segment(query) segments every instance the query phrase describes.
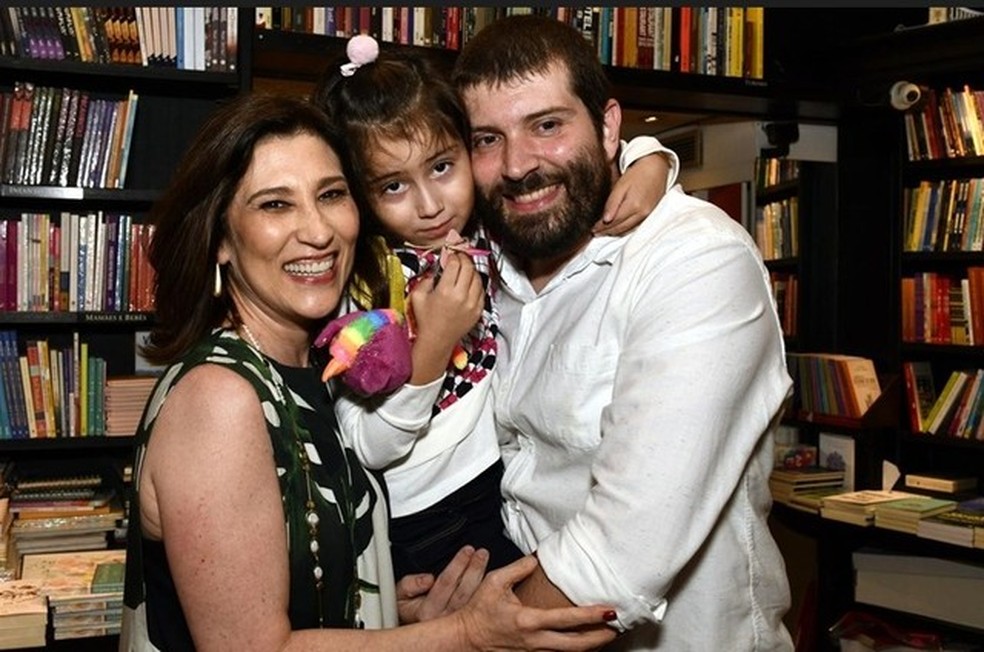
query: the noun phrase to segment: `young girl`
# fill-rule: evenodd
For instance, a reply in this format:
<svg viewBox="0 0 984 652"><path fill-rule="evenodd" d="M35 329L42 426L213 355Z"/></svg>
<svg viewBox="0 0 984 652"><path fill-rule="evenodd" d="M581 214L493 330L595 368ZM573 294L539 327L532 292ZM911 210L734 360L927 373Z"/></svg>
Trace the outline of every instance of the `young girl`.
<svg viewBox="0 0 984 652"><path fill-rule="evenodd" d="M341 427L362 462L370 468L384 469L392 516L390 536L396 577L417 572L438 572L466 543L490 551L489 568L499 567L522 555L503 533L499 485L503 470L494 425L489 379L496 361L498 326L495 305L495 265L487 253L493 246L472 216L475 195L468 149L470 125L455 91L443 75L419 50L380 52L371 36L355 36L347 46L348 62L328 69L311 97L344 129L352 151L356 194L363 198L363 228L378 234L379 252L390 271L389 288L354 283L351 309L389 307L412 313L415 333L411 380L391 394L367 399L343 394L335 404ZM643 156L648 163L632 168L614 186L605 211L616 225L628 217L640 222L675 179L678 162L654 137L643 137L622 148L621 169ZM666 161L652 153L664 153L671 162L668 181Z"/></svg>

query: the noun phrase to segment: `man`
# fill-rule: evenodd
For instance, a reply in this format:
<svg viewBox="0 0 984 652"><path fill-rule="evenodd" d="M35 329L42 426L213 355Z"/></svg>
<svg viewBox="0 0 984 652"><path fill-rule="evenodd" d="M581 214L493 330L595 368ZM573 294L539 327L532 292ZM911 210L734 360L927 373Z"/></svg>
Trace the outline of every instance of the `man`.
<svg viewBox="0 0 984 652"><path fill-rule="evenodd" d="M503 483L504 511L510 536L527 552L537 551L541 566L517 591L524 602L543 605L605 603L617 607L619 629L627 630L613 646L625 650L792 650L791 638L780 621L790 602L783 561L765 522L771 503L767 480L772 464L772 432L792 383L786 371L782 338L764 266L751 238L721 210L672 187L646 221L627 238L590 238L614 175L621 115L594 54L577 31L548 17L516 16L493 23L470 41L456 63L453 78L466 104L472 127L472 160L482 217L503 246L500 301L502 335L496 391L496 413L506 467Z"/></svg>

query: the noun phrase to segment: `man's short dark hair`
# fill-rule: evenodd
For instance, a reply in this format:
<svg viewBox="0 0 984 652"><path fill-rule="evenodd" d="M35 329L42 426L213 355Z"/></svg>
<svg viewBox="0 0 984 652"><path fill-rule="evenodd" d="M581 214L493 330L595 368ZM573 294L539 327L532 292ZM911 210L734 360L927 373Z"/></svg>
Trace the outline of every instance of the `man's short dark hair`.
<svg viewBox="0 0 984 652"><path fill-rule="evenodd" d="M527 79L534 74L545 73L552 64L562 64L569 72L572 93L579 98L586 107L597 130L601 134L606 104L612 96L609 81L593 47L576 29L553 18L535 15L518 15L503 18L488 25L467 43L456 61L452 74L452 80L459 92L484 84L496 85L519 79Z"/></svg>

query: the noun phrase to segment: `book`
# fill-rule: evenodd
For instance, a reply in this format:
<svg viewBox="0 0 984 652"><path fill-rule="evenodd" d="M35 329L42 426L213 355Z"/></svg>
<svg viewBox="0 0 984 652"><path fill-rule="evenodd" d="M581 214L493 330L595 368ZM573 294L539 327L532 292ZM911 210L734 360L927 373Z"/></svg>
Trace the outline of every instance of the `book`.
<svg viewBox="0 0 984 652"><path fill-rule="evenodd" d="M948 493L956 493L977 488L978 478L969 474L956 472L938 471L939 472L909 473L905 475L904 482L906 487Z"/></svg>
<svg viewBox="0 0 984 652"><path fill-rule="evenodd" d="M984 566L976 564L931 557L885 553L880 551L866 549L852 552L855 569L855 598L857 602L874 605L975 628L984 628L984 610L980 609L979 597L984 589Z"/></svg>
<svg viewBox="0 0 984 652"><path fill-rule="evenodd" d="M822 517L863 526L871 526L874 520L875 506L880 504L914 497L918 494L892 490L859 490L837 494L824 497L821 502L820 513Z"/></svg>
<svg viewBox="0 0 984 652"><path fill-rule="evenodd" d="M957 501L921 496L908 498L876 504L874 508L874 525L878 527L916 534L919 520L955 509Z"/></svg>
<svg viewBox="0 0 984 652"><path fill-rule="evenodd" d="M47 620L48 610L47 601L39 583L35 581L21 579L0 582L0 631L12 628L39 627L43 633Z"/></svg>
<svg viewBox="0 0 984 652"><path fill-rule="evenodd" d="M855 445L854 440L851 436L822 432L818 436L818 463L828 468L843 471L843 486L846 491L853 491L855 487Z"/></svg>
<svg viewBox="0 0 984 652"><path fill-rule="evenodd" d="M976 527L973 522L959 518L954 518L954 510L920 519L917 525L916 536L972 548L974 547ZM984 517L980 520L984 523Z"/></svg>
<svg viewBox="0 0 984 652"><path fill-rule="evenodd" d="M929 415L937 398L931 366L928 361L904 361L903 366L903 373L910 419L910 426L913 432L925 432Z"/></svg>
<svg viewBox="0 0 984 652"><path fill-rule="evenodd" d="M948 423L952 417L959 404L959 399L966 385L971 381L971 372L957 370L952 372L931 411L926 431L931 434L939 434L944 425Z"/></svg>
<svg viewBox="0 0 984 652"><path fill-rule="evenodd" d="M125 563L125 551L117 549L85 551L35 554L24 554L21 564L21 577L39 583L52 606L96 598L105 599L121 596L121 591L109 591L98 593L92 592L92 582L99 564L106 563Z"/></svg>

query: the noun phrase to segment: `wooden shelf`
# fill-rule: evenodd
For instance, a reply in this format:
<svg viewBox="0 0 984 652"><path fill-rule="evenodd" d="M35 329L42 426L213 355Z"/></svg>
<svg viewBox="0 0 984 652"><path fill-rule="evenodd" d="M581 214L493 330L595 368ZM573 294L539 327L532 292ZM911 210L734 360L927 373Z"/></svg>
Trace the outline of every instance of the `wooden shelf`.
<svg viewBox="0 0 984 652"><path fill-rule="evenodd" d="M901 404L901 383L898 375L887 374L880 377L881 394L861 418L854 418L800 410L784 418L784 422L793 425L803 424L850 432L872 430L898 427Z"/></svg>
<svg viewBox="0 0 984 652"><path fill-rule="evenodd" d="M26 324L34 325L43 324L62 325L85 324L101 324L150 325L153 321L153 314L144 312L32 312L10 311L8 312L0 312L0 324L7 326Z"/></svg>
<svg viewBox="0 0 984 652"><path fill-rule="evenodd" d="M839 107L818 93L777 87L764 80L693 74L608 66L607 70L616 97L625 108L648 108L674 111L754 117L797 118L819 121L835 121L839 115ZM253 38L253 78L287 79L313 85L327 65L344 53L346 39L334 37L278 30L255 30ZM416 47L428 54L445 70L449 71L457 55L456 51L439 48ZM381 42L382 49L406 48L411 46Z"/></svg>
<svg viewBox="0 0 984 652"><path fill-rule="evenodd" d="M135 438L131 436L88 436L84 437L57 437L26 439L10 439L0 440L0 452L27 451L37 452L58 450L81 451L123 450L132 448Z"/></svg>
<svg viewBox="0 0 984 652"><path fill-rule="evenodd" d="M138 190L49 186L0 185L0 198L52 201L89 201L107 204L137 204L150 206L160 195L160 190Z"/></svg>

